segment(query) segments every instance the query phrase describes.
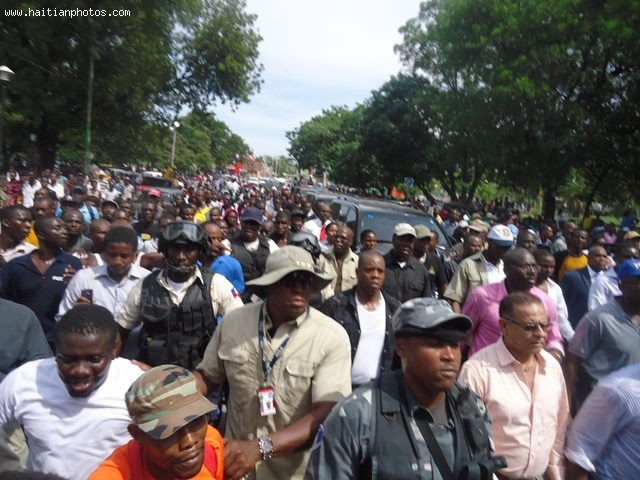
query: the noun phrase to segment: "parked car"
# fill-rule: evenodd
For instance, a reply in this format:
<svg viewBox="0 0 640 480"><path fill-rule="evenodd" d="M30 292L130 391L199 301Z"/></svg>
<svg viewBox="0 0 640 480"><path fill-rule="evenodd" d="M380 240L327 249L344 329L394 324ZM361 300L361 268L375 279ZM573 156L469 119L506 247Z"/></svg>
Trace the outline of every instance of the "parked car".
<svg viewBox="0 0 640 480"><path fill-rule="evenodd" d="M450 239L446 236L439 223L430 215L420 210L394 202L363 199L355 197L337 196L327 200L331 206L333 219L342 221L354 231L354 251L360 251L360 233L366 229L374 230L378 240L378 250L383 254L388 252L392 247L392 239L394 227L399 223L408 223L414 226L420 224L425 225L432 230L437 232L439 237L439 248L446 249L452 247Z"/></svg>
<svg viewBox="0 0 640 480"><path fill-rule="evenodd" d="M172 195L177 194L181 194L182 190L174 188L172 180L167 179L163 178L159 178L154 176L143 176L141 182L136 188L136 192L141 192L153 190L157 190L164 194Z"/></svg>

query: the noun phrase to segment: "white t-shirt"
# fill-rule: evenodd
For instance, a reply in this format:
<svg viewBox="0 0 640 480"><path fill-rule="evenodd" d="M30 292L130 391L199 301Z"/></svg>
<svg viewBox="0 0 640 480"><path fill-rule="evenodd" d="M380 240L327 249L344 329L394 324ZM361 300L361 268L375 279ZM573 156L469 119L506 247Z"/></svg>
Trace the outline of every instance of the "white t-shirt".
<svg viewBox="0 0 640 480"><path fill-rule="evenodd" d="M370 311L365 309L356 296L357 311L361 332L352 367L352 384L359 385L366 383L378 376L380 360L385 338L386 316L386 307L384 299L381 294L380 302L374 311Z"/></svg>
<svg viewBox="0 0 640 480"><path fill-rule="evenodd" d="M26 363L9 373L0 384L0 426L17 420L23 427L29 446L28 468L36 471L53 473L69 480L85 480L96 467L118 447L126 443L131 439L126 427L131 423L123 397L133 381L144 372L126 359L118 358L112 361L105 383L88 397L82 398L71 397L59 376L54 357Z"/></svg>

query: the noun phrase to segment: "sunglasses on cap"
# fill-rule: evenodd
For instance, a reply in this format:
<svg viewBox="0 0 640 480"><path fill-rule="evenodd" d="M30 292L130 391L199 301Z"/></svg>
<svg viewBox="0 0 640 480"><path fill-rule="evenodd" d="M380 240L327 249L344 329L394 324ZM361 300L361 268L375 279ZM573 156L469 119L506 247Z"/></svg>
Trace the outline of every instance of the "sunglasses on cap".
<svg viewBox="0 0 640 480"><path fill-rule="evenodd" d="M191 222L173 222L166 226L163 232L164 239L168 242L173 242L182 238L187 240L187 241L199 244L202 243L205 238L205 232L198 224Z"/></svg>
<svg viewBox="0 0 640 480"><path fill-rule="evenodd" d="M299 286L303 288L310 288L314 286L315 280L314 276L312 273L300 271L296 271L289 274L282 278L278 283L283 286L288 288L292 288L296 286Z"/></svg>

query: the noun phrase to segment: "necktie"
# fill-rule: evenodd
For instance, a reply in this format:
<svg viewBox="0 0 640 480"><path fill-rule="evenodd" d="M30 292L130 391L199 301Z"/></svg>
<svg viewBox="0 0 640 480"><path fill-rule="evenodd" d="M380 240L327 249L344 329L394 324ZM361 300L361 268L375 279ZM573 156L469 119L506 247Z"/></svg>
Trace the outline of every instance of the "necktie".
<svg viewBox="0 0 640 480"><path fill-rule="evenodd" d="M322 225L320 232L320 236L319 238L320 242L322 242L326 241L326 229L325 225Z"/></svg>

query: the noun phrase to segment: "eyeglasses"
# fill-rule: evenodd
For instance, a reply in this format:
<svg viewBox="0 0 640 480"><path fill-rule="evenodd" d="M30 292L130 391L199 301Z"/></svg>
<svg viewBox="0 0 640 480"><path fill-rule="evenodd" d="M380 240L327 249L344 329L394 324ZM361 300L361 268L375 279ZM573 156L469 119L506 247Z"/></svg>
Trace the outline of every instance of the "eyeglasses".
<svg viewBox="0 0 640 480"><path fill-rule="evenodd" d="M287 275L280 280L278 283L287 288L294 288L295 286L299 286L303 288L311 288L315 282L314 275L308 272L297 271Z"/></svg>
<svg viewBox="0 0 640 480"><path fill-rule="evenodd" d="M500 317L516 325L527 333L531 333L536 332L539 328L545 333L550 325L547 323L530 323L523 325L516 321L507 317Z"/></svg>
<svg viewBox="0 0 640 480"><path fill-rule="evenodd" d="M182 237L191 242L199 244L204 240L205 234L201 226L193 222L173 222L166 226L163 232L164 239L168 242L172 242L177 240Z"/></svg>

